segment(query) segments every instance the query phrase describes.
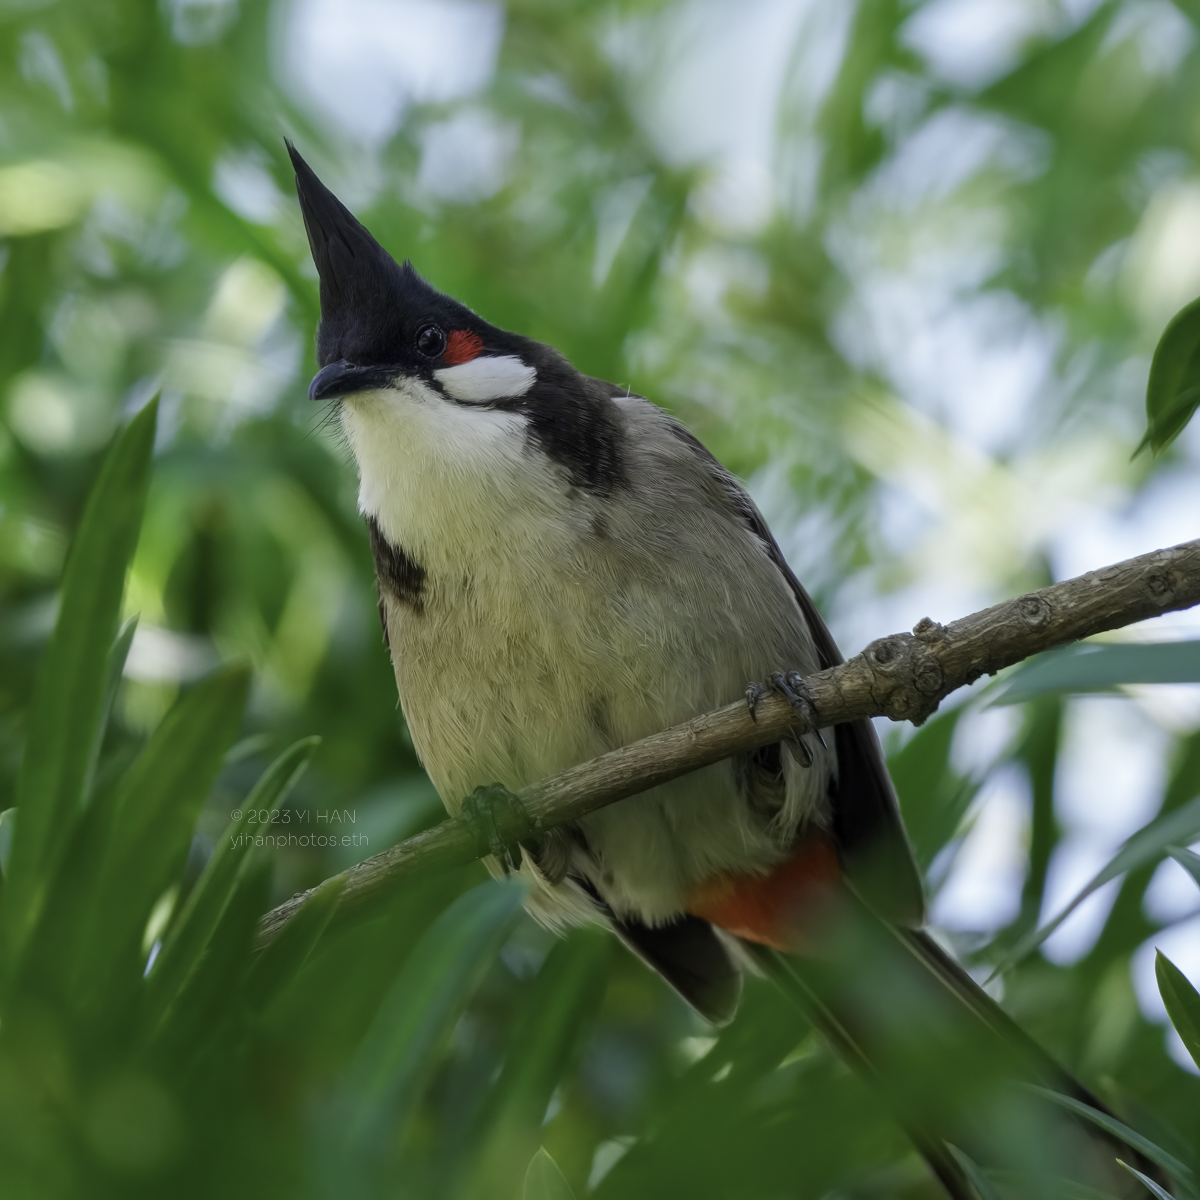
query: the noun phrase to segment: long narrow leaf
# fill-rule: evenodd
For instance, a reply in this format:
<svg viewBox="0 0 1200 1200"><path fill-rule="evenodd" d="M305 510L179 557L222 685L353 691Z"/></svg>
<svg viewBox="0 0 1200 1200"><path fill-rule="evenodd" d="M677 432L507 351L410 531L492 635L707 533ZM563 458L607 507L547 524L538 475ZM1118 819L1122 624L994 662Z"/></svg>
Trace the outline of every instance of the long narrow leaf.
<svg viewBox="0 0 1200 1200"><path fill-rule="evenodd" d="M1200 641L1181 641L1166 643L1134 644L1086 644L1070 646L1039 655L1023 664L1007 678L992 704L1000 706L1020 703L1035 696L1052 693L1080 693L1106 691L1123 684L1171 684L1200 682Z"/></svg>
<svg viewBox="0 0 1200 1200"><path fill-rule="evenodd" d="M1105 884L1130 870L1155 862L1162 858L1173 844L1194 841L1200 834L1200 796L1183 807L1163 815L1131 836L1114 857L1052 920L1021 939L1006 958L996 968L992 975L1000 975L1030 953L1055 931L1082 902Z"/></svg>
<svg viewBox="0 0 1200 1200"><path fill-rule="evenodd" d="M413 951L385 999L352 1064L347 1081L347 1131L351 1144L365 1147L378 1141L384 1130L401 1130L462 1008L478 986L518 914L526 888L517 880L485 883L460 897L435 921Z"/></svg>
<svg viewBox="0 0 1200 1200"><path fill-rule="evenodd" d="M1188 872L1195 882L1200 886L1200 856L1185 848L1179 847L1169 847L1168 852L1169 856Z"/></svg>
<svg viewBox="0 0 1200 1200"><path fill-rule="evenodd" d="M593 931L579 931L550 953L521 1004L520 1015L506 1049L504 1065L480 1127L472 1141L478 1149L471 1195L481 1199L510 1197L516 1189L521 1172L536 1147L547 1106L582 1033L603 996L604 973L610 960L610 939Z"/></svg>
<svg viewBox="0 0 1200 1200"><path fill-rule="evenodd" d="M1118 1164L1143 1184L1157 1200L1174 1200L1171 1194L1154 1181L1122 1160L1118 1159Z"/></svg>
<svg viewBox="0 0 1200 1200"><path fill-rule="evenodd" d="M224 907L233 891L238 872L253 840L245 836L245 823L231 820L218 842L204 870L167 935L148 978L147 1013L152 1022L183 984L202 953L206 942L219 920ZM320 738L310 737L293 744L270 764L244 803L243 810L273 812L281 805L305 771L319 743Z"/></svg>
<svg viewBox="0 0 1200 1200"><path fill-rule="evenodd" d="M540 1148L529 1162L524 1181L522 1200L575 1200L574 1194L560 1168L544 1148Z"/></svg>
<svg viewBox="0 0 1200 1200"><path fill-rule="evenodd" d="M253 964L247 983L247 996L251 1008L256 1011L264 1010L276 995L291 981L304 965L331 920L345 884L345 878L335 876L318 886Z"/></svg>
<svg viewBox="0 0 1200 1200"><path fill-rule="evenodd" d="M1000 1196L995 1187L982 1170L973 1160L956 1146L950 1145L949 1150L979 1195L980 1200L1000 1200Z"/></svg>
<svg viewBox="0 0 1200 1200"><path fill-rule="evenodd" d="M1025 1197L1031 1187L1036 1188L1036 1195L1051 1197L1055 1200L1118 1200L1113 1194L1070 1179L1059 1177L1044 1176L1031 1178L1030 1174L1011 1171L995 1170L990 1172L990 1176L1003 1191L1004 1196Z"/></svg>
<svg viewBox="0 0 1200 1200"><path fill-rule="evenodd" d="M16 794L21 817L15 830L0 928L5 970L10 973L43 904L44 892L63 853L80 809L105 707L110 650L115 638L127 567L136 546L144 508L155 432L157 405L152 400L117 437L89 497L64 571L59 616L39 672Z"/></svg>
<svg viewBox="0 0 1200 1200"><path fill-rule="evenodd" d="M1160 1147L1118 1120L1086 1104L1049 1089L1033 1086L1031 1090L1113 1135L1166 1171L1191 1195L1195 1195L1195 1177L1191 1168Z"/></svg>
<svg viewBox="0 0 1200 1200"><path fill-rule="evenodd" d="M225 669L197 685L173 706L130 771L116 803L102 873L90 906L90 932L77 965L79 987L102 1005L106 1000L106 983L128 970L130 953L140 954L141 935L152 905L182 869L197 814L219 770L223 756L237 734L249 679L246 668Z"/></svg>
<svg viewBox="0 0 1200 1200"><path fill-rule="evenodd" d="M1156 951L1155 969L1158 986L1172 1024L1196 1064L1200 1067L1200 994L1181 971L1160 951Z"/></svg>
<svg viewBox="0 0 1200 1200"><path fill-rule="evenodd" d="M921 728L901 750L889 758L888 768L898 793L905 822L919 862L926 868L955 834L978 790L977 782L959 776L951 767L950 752L957 726L965 710L960 707L938 716Z"/></svg>
<svg viewBox="0 0 1200 1200"><path fill-rule="evenodd" d="M138 623L138 618L136 614L127 619L121 626L110 650L106 672L105 686L100 717L95 730L92 750L86 770L83 791L84 796L90 796L106 730Z"/></svg>
<svg viewBox="0 0 1200 1200"><path fill-rule="evenodd" d="M253 946L258 920L267 907L272 867L268 857L261 852L245 860L235 886L196 969L192 971L180 993L152 1034L151 1051L177 1070L215 1048L224 1054L236 1050L232 1032L240 1027L240 1004L233 1002L242 996L244 983L253 963Z"/></svg>

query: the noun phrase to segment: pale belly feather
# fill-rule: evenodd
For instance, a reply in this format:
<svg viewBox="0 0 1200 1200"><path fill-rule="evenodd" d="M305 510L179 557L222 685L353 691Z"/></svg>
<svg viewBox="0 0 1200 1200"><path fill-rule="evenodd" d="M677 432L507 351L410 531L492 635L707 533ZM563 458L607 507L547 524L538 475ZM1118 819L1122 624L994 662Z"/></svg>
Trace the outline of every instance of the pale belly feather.
<svg viewBox="0 0 1200 1200"><path fill-rule="evenodd" d="M389 637L402 705L416 749L451 813L458 812L462 799L478 786L498 782L513 790L740 697L749 679L765 675L767 667L759 647L744 647L745 665L738 666L739 646L728 642L725 654L698 660L689 639L649 638L641 630L673 619L665 613L616 614L589 591L546 576L533 583L487 570L453 586L433 581L420 614L395 603L389 605ZM667 920L681 912L688 892L699 882L721 872L762 870L782 858L782 848L761 820L751 819L729 763L720 763L596 812L578 822L596 866L593 880L615 912L650 921ZM579 897L559 887L548 891L537 878L534 912L550 920L569 919Z"/></svg>

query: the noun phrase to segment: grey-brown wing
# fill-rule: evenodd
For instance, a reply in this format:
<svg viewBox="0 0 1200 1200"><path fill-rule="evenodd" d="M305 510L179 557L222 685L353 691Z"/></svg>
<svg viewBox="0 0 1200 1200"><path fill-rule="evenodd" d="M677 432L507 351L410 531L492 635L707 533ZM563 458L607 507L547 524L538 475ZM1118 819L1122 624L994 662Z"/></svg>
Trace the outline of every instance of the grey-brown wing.
<svg viewBox="0 0 1200 1200"><path fill-rule="evenodd" d="M846 873L868 902L881 915L902 925L919 926L925 922L925 902L923 885L901 817L898 801L874 727L865 718L835 726L834 734L839 773L831 795L835 837ZM760 512L737 480L719 462L696 437L677 422L671 421L672 432L703 462L734 511L758 539L791 588L816 645L822 670L845 661L812 599L792 571Z"/></svg>

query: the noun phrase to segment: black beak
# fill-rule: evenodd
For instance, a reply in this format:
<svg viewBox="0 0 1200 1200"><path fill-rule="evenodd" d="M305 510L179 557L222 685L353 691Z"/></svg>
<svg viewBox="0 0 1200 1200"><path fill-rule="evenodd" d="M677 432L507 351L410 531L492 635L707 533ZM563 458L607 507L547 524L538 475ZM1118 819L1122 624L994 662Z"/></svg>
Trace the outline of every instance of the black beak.
<svg viewBox="0 0 1200 1200"><path fill-rule="evenodd" d="M318 401L339 398L353 393L387 386L397 376L398 368L383 366L359 366L343 359L324 366L312 380L309 391L310 400Z"/></svg>

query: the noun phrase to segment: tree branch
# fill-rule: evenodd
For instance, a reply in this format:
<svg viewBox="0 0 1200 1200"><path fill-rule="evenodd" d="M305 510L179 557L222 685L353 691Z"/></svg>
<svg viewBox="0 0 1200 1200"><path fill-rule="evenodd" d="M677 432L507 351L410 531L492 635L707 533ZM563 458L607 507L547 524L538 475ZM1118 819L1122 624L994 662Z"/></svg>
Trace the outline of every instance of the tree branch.
<svg viewBox="0 0 1200 1200"><path fill-rule="evenodd" d="M1200 539L1125 561L985 609L943 626L925 617L910 633L899 633L874 641L848 662L806 677L820 728L874 715L921 724L950 692L1030 656L1076 640L1200 603ZM797 715L781 696L765 696L752 720L745 703L740 701L563 771L519 791L520 807L498 805L489 824L471 817L448 820L346 870L340 911L355 910L384 894L398 880L462 864L489 853L497 833L508 845L730 756L755 750L795 731ZM297 895L261 918L259 945L269 944L311 893Z"/></svg>

